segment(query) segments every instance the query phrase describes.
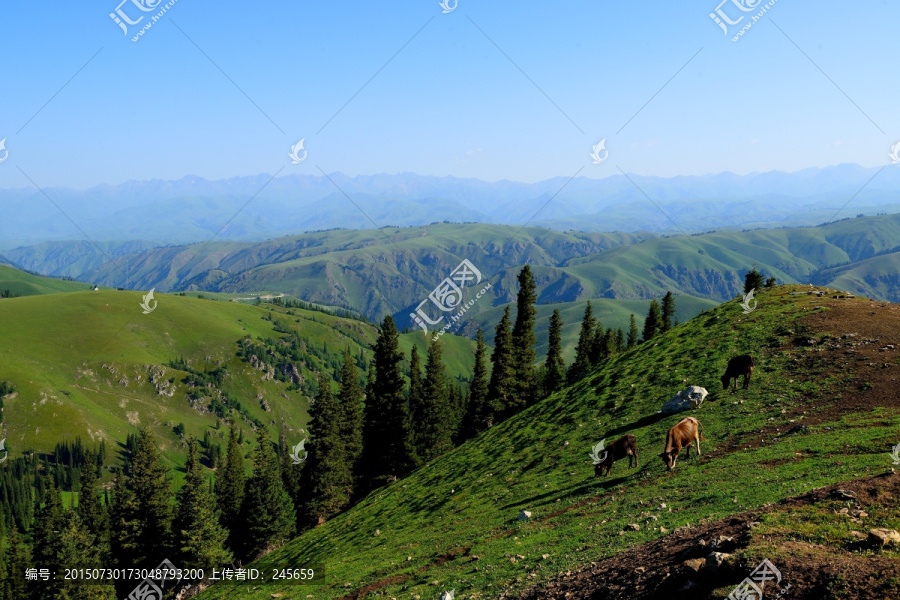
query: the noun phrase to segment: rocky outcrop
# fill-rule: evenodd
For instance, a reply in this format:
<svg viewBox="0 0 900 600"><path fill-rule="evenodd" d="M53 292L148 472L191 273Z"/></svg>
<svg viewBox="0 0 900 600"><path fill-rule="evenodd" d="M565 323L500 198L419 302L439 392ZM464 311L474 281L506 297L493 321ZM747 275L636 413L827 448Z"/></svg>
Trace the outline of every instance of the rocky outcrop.
<svg viewBox="0 0 900 600"><path fill-rule="evenodd" d="M707 389L697 386L689 386L688 388L679 392L663 405L661 413L665 415L670 415L699 407L708 394Z"/></svg>

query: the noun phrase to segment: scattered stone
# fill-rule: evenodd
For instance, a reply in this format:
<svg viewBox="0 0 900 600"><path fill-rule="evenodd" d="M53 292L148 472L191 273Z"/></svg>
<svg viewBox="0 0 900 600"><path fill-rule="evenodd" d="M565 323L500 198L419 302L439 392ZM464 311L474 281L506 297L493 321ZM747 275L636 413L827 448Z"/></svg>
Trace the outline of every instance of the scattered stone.
<svg viewBox="0 0 900 600"><path fill-rule="evenodd" d="M839 499L844 500L851 500L857 497L856 493L852 491L840 489L832 491L831 495Z"/></svg>
<svg viewBox="0 0 900 600"><path fill-rule="evenodd" d="M683 566L687 567L695 572L699 572L706 564L706 560L699 558L691 559L684 561Z"/></svg>
<svg viewBox="0 0 900 600"><path fill-rule="evenodd" d="M661 503L659 506L658 510L665 510L667 507L666 503Z"/></svg>
<svg viewBox="0 0 900 600"><path fill-rule="evenodd" d="M379 536L381 534L380 529L376 529L374 533L375 536Z"/></svg>
<svg viewBox="0 0 900 600"><path fill-rule="evenodd" d="M900 544L900 534L895 530L883 528L877 528L869 531L868 540L871 544L877 547L882 547L893 544Z"/></svg>
<svg viewBox="0 0 900 600"><path fill-rule="evenodd" d="M711 543L711 548L718 553L729 553L734 551L737 547L737 543L734 537L721 535Z"/></svg>
<svg viewBox="0 0 900 600"><path fill-rule="evenodd" d="M660 532L663 533L667 533L669 530L664 527L660 526L659 529Z"/></svg>
<svg viewBox="0 0 900 600"><path fill-rule="evenodd" d="M550 557L550 554L544 553L546 554L542 554L542 559L546 559Z"/></svg>
<svg viewBox="0 0 900 600"><path fill-rule="evenodd" d="M519 513L518 518L518 520L523 521L528 519L532 516L530 511L523 510Z"/></svg>
<svg viewBox="0 0 900 600"><path fill-rule="evenodd" d="M850 531L849 532L849 536L856 539L866 539L867 535L859 531L852 530Z"/></svg>
<svg viewBox="0 0 900 600"><path fill-rule="evenodd" d="M640 566L642 567L637 567L635 570L635 572L641 574L647 571L646 567Z"/></svg>
<svg viewBox="0 0 900 600"><path fill-rule="evenodd" d="M711 552L706 558L705 564L707 568L713 571L717 570L727 560L733 555L729 553L717 552Z"/></svg>
<svg viewBox="0 0 900 600"><path fill-rule="evenodd" d="M640 529L640 525L635 523L631 523L626 525L624 529L627 531L639 531Z"/></svg>

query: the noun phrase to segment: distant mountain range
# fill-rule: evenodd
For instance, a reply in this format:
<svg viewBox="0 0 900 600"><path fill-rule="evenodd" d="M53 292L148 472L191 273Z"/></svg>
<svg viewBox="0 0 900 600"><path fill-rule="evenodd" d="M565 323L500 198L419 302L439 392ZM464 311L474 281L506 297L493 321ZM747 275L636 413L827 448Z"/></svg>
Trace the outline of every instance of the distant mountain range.
<svg viewBox="0 0 900 600"><path fill-rule="evenodd" d="M743 294L743 277L755 263L762 273L786 283L816 283L885 300L900 301L900 214L849 218L818 227L765 229L747 231L725 230L693 235L659 236L654 234L558 232L542 228L476 224L438 224L421 227L372 230L339 230L284 237L255 243L228 241L152 248L129 253L123 245L108 244L105 255L92 245L82 242L60 242L6 251L7 258L30 271L70 276L82 281L141 290L245 293L260 291L280 292L323 305L349 308L375 320L392 313L402 326L415 326L409 314L465 259L469 260L493 286L467 317L463 333L484 322L479 315L516 299L516 276L523 264L530 264L539 287L539 305L559 305L593 299L638 301L660 296L669 291L717 303Z"/></svg>
<svg viewBox="0 0 900 600"><path fill-rule="evenodd" d="M339 173L326 176L291 175L272 179L268 174L214 181L189 176L176 181L150 180L98 186L82 191L64 188L0 190L0 250L55 240L123 240L146 240L153 245L196 242L210 239L252 241L303 232L339 228L361 229L388 226L417 226L446 221L521 225L527 223L558 230L603 231L697 232L720 227L754 228L815 224L858 213L900 212L900 167L868 168L848 164L789 173L773 171L739 176L732 173L666 178L621 174L601 179L559 177L535 183L435 177L407 173L349 177ZM843 213L835 214L851 200Z"/></svg>

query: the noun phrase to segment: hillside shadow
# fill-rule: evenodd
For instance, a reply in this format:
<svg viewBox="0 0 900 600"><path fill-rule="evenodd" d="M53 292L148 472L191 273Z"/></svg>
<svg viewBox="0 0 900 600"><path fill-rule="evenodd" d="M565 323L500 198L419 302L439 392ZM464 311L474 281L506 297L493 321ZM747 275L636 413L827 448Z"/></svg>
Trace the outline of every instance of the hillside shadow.
<svg viewBox="0 0 900 600"><path fill-rule="evenodd" d="M567 488L552 490L545 493L522 499L515 502L512 502L500 507L501 510L505 510L523 506L524 505L533 505L550 498L557 499L567 499L592 492L594 497L598 497L606 493L609 489L625 483L631 478L634 473L617 477L596 479L592 478L587 482L573 485Z"/></svg>
<svg viewBox="0 0 900 600"><path fill-rule="evenodd" d="M605 437L614 437L632 430L642 428L654 424L668 416L661 413L656 413L643 417L636 421L622 425L606 432Z"/></svg>

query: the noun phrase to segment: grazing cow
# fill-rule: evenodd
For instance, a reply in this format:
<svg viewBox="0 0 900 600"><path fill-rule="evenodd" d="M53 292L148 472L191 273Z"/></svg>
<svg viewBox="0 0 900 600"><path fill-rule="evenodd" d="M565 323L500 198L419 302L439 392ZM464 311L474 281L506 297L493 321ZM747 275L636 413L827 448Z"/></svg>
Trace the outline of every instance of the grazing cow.
<svg viewBox="0 0 900 600"><path fill-rule="evenodd" d="M755 364L755 360L750 354L733 357L728 363L725 374L721 378L723 389L728 389L732 379L734 382L734 389L737 389L737 379L740 375L744 377L743 384L743 389L748 389L751 377Z"/></svg>
<svg viewBox="0 0 900 600"><path fill-rule="evenodd" d="M670 429L667 435L665 450L659 455L670 471L674 469L675 463L682 448L686 446L687 452L687 456L689 459L691 442L696 440L697 450L697 455L700 456L700 450L699 441L703 439L702 432L702 426L696 418L692 417L686 417Z"/></svg>
<svg viewBox="0 0 900 600"><path fill-rule="evenodd" d="M594 465L595 478L603 474L603 469L606 468L606 475L608 475L613 464L617 460L625 459L626 455L629 459L629 469L632 465L632 458L633 456L635 466L639 466L636 445L636 439L634 435L629 433L619 439L606 449L606 453L604 459L600 462Z"/></svg>

